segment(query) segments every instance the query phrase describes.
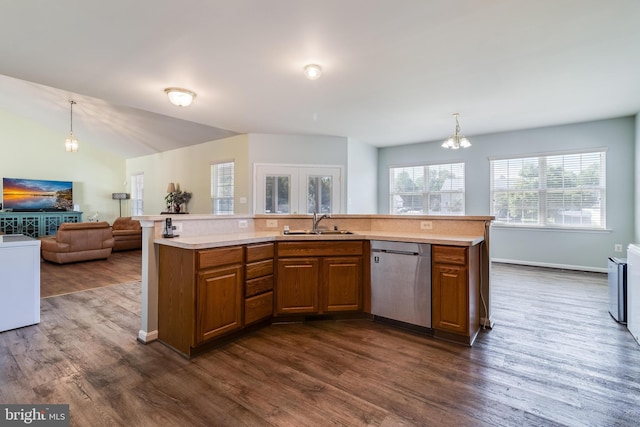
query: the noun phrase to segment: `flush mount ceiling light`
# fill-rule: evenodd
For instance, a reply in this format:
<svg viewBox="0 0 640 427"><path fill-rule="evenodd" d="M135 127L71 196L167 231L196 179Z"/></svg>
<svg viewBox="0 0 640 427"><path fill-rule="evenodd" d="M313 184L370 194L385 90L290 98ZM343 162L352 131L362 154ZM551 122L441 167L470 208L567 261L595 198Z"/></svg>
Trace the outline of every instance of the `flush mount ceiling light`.
<svg viewBox="0 0 640 427"><path fill-rule="evenodd" d="M189 106L192 102L196 95L196 93L192 91L181 88L171 87L164 90L168 97L170 102L175 105L180 107L185 106Z"/></svg>
<svg viewBox="0 0 640 427"><path fill-rule="evenodd" d="M304 73L306 77L310 80L314 80L318 79L321 75L322 73L322 69L320 65L314 64L309 64L304 67Z"/></svg>
<svg viewBox="0 0 640 427"><path fill-rule="evenodd" d="M456 125L454 134L447 139L442 145L443 148L453 149L466 148L471 146L471 144L464 135L460 135L460 128L458 118L460 113L454 113L453 115L456 121Z"/></svg>
<svg viewBox="0 0 640 427"><path fill-rule="evenodd" d="M68 152L77 152L78 148L78 141L75 137L73 133L73 105L77 103L73 100L69 100L70 104L70 131L68 136L65 140L65 150Z"/></svg>

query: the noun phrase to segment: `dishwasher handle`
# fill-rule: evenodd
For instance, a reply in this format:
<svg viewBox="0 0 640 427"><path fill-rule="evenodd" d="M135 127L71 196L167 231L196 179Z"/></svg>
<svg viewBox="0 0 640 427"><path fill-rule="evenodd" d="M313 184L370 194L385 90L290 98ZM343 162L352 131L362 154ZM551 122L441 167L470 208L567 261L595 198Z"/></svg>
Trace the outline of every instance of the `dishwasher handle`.
<svg viewBox="0 0 640 427"><path fill-rule="evenodd" d="M408 251L391 250L383 249L372 249L373 254L374 253L383 253L396 254L413 256L417 256L421 255L418 252Z"/></svg>

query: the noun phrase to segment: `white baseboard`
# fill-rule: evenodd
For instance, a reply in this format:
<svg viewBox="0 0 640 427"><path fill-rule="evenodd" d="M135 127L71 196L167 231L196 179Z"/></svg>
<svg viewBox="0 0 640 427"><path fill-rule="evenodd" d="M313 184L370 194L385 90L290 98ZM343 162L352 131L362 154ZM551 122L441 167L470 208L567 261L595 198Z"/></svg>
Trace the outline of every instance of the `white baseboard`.
<svg viewBox="0 0 640 427"><path fill-rule="evenodd" d="M152 342L158 339L158 330L149 332L141 330L140 330L138 334L138 341L139 341L145 344Z"/></svg>
<svg viewBox="0 0 640 427"><path fill-rule="evenodd" d="M592 272L605 273L609 272L607 268L602 268L583 266L561 264L547 263L536 262L516 260L504 259L496 258L492 258L492 262L498 263L513 264L529 266L542 267L562 269L571 270Z"/></svg>

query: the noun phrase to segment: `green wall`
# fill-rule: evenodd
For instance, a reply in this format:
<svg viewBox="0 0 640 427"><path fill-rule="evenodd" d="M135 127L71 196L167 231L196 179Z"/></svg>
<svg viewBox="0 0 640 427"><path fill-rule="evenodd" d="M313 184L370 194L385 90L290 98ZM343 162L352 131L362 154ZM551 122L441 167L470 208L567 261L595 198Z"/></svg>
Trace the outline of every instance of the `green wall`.
<svg viewBox="0 0 640 427"><path fill-rule="evenodd" d="M111 193L129 191L126 185L125 159L91 146L90 142L82 139L82 135L78 135L80 144L79 151L75 153L67 153L64 148L64 140L67 136L0 109L0 146L2 150L0 165L0 175L4 177L72 181L74 193L74 204L79 204L84 219L98 212L100 220L105 220L111 223L119 214L118 202L111 198ZM127 207L126 201L123 205L123 216Z"/></svg>

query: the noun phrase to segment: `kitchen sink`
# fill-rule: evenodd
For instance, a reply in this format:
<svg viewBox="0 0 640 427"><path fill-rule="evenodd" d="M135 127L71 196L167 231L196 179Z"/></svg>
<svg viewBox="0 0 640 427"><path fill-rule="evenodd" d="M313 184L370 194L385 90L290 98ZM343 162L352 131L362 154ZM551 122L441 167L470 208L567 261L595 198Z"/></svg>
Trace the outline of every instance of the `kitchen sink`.
<svg viewBox="0 0 640 427"><path fill-rule="evenodd" d="M288 235L339 235L354 234L353 232L346 230L319 230L315 232L311 230L289 230L282 233Z"/></svg>

